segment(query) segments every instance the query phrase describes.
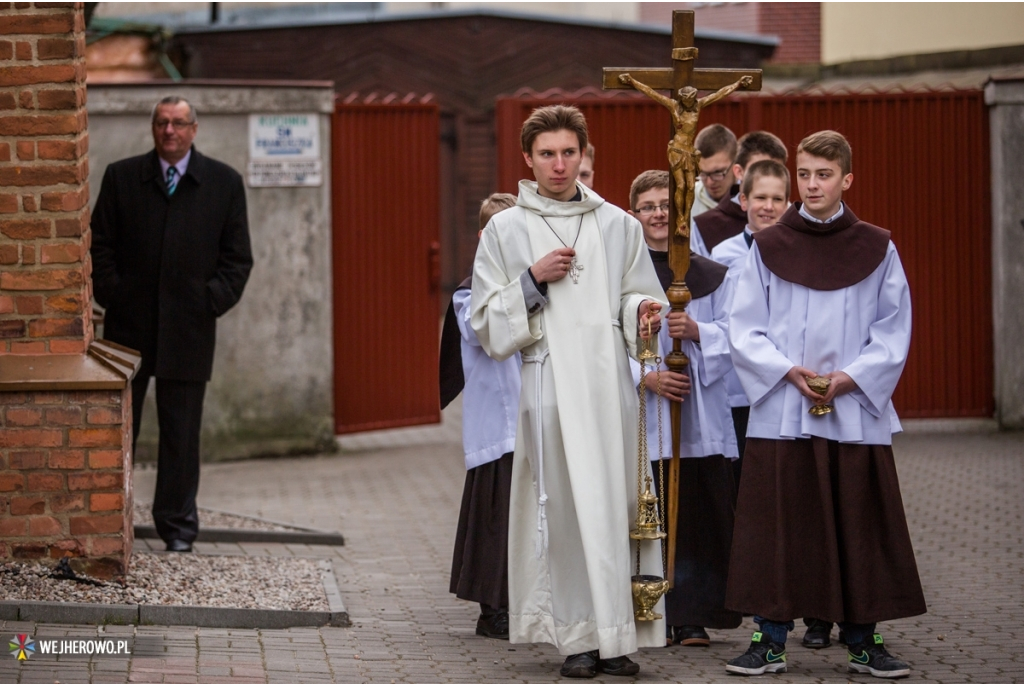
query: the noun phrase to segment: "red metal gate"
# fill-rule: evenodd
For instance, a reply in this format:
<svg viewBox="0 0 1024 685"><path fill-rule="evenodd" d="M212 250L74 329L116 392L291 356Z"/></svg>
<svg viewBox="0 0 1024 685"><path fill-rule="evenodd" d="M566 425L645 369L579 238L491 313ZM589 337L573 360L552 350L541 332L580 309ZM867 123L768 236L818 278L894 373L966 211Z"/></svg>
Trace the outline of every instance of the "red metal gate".
<svg viewBox="0 0 1024 685"><path fill-rule="evenodd" d="M991 276L991 220L988 116L981 91L944 91L774 96L733 98L702 111L702 125L721 122L739 135L750 130L767 129L782 138L790 149L790 169L793 173L795 146L809 133L828 128L843 132L854 150L854 183L845 197L860 218L891 230L910 282L913 299L914 333L908 364L893 399L900 415L906 418L992 416L994 411ZM515 193L518 179L531 177L520 152L518 129L533 108L558 101L578 105L586 116L597 152L595 190L608 200L626 209L631 179L647 168L667 168L665 148L669 135L669 121L664 108L644 98L504 99L496 103L499 189Z"/></svg>
<svg viewBox="0 0 1024 685"><path fill-rule="evenodd" d="M436 105L418 104L373 105L337 104L332 127L334 370L335 430L337 434L440 422L437 365L439 330L439 111Z"/></svg>

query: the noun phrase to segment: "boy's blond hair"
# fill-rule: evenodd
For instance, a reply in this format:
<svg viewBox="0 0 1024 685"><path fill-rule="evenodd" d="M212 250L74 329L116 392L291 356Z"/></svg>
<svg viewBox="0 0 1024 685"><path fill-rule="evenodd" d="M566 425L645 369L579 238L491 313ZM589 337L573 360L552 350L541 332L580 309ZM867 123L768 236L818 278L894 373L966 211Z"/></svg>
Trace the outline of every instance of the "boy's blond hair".
<svg viewBox="0 0 1024 685"><path fill-rule="evenodd" d="M508 193L494 193L482 201L479 213L479 229L482 230L494 215L504 210L512 207L516 205L517 200L516 196Z"/></svg>
<svg viewBox="0 0 1024 685"><path fill-rule="evenodd" d="M541 133L567 130L575 133L578 139L581 157L587 147L588 143L588 131L586 121L581 111L574 106L560 105L551 105L534 109L530 116L524 121L521 131L521 143L524 154L532 155L532 147L535 140Z"/></svg>
<svg viewBox="0 0 1024 685"><path fill-rule="evenodd" d="M630 209L634 211L638 210L636 205L639 195L654 189L669 188L669 175L667 171L659 170L647 170L638 175L631 184L630 193Z"/></svg>
<svg viewBox="0 0 1024 685"><path fill-rule="evenodd" d="M592 163L595 161L596 148L593 144L588 142L585 147L584 156L590 159Z"/></svg>
<svg viewBox="0 0 1024 685"><path fill-rule="evenodd" d="M852 169L852 149L846 138L840 133L830 130L824 130L805 137L800 143L797 149L798 154L802 152L834 162L837 162L843 175L851 173Z"/></svg>
<svg viewBox="0 0 1024 685"><path fill-rule="evenodd" d="M754 183L758 178L767 177L774 177L783 180L785 184L785 193L787 201L791 191L791 184L789 171L783 164L773 159L761 160L750 165L745 174L741 186L740 193L748 198L752 191Z"/></svg>

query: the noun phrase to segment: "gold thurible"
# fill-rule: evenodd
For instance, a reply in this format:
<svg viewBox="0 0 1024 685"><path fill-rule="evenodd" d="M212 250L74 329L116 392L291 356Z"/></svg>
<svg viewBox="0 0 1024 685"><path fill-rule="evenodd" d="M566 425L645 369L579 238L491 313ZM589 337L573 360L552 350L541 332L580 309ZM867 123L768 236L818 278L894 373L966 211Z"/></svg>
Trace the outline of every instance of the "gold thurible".
<svg viewBox="0 0 1024 685"><path fill-rule="evenodd" d="M635 604L634 615L636 621L651 621L663 618L652 609L669 588L669 582L662 577L651 575L642 575L640 571L641 545L645 540L658 540L666 537L659 513L659 499L651 491L651 477L647 475L649 464L646 415L646 379L647 361L653 361L656 368L661 359L651 351L649 341L644 341L639 359L641 366L640 382L638 386L639 401L637 475L637 499L636 528L630 534L630 538L636 541L636 571L631 580L631 589ZM656 449L661 450L662 430L659 391L658 400L658 415L659 443ZM664 512L664 485L661 486L661 509ZM659 465L662 469L660 482L664 484L663 468L659 460ZM649 324L647 338L651 338L651 329ZM665 552L663 547L663 567L666 561Z"/></svg>

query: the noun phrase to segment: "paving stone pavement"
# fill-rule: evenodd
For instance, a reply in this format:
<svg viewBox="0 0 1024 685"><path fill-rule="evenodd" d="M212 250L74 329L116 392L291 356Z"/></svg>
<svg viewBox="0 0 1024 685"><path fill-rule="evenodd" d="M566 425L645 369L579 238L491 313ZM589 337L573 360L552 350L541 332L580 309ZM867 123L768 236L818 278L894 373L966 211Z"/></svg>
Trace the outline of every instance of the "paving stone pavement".
<svg viewBox="0 0 1024 685"><path fill-rule="evenodd" d="M135 635L157 645L129 658L0 660L0 682L484 682L558 682L559 655L548 645L515 645L475 636L476 607L448 594L448 576L464 473L452 417L423 444L408 444L404 437L388 448L386 440L363 451L308 457L204 465L199 502L204 506L344 533L347 545L335 548L302 545L202 543L195 546L202 553L311 556L334 559L352 627L278 630L227 630L181 627L105 627L105 635ZM894 446L909 521L930 613L880 626L892 651L913 664L912 682L1024 682L1024 440L1024 434L972 432L898 435ZM752 625L733 631L712 631L712 647L646 649L634 657L643 667L637 678L598 677L597 682L739 682L724 672L724 662L746 649ZM800 626L791 636L788 673L764 678L770 682L872 682L870 677L847 674L845 651L837 646L816 652L799 647ZM97 627L5 622L1 633L98 635ZM135 491L147 497L153 488L154 471L138 470Z"/></svg>

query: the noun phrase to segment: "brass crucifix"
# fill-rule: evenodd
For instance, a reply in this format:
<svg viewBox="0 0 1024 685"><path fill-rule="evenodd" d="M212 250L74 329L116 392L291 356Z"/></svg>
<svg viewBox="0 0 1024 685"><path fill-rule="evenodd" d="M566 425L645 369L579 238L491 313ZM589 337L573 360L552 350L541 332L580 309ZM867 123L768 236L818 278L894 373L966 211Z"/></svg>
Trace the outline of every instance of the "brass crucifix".
<svg viewBox="0 0 1024 685"><path fill-rule="evenodd" d="M694 188L699 169L699 154L694 147L699 114L702 108L719 100L738 90L755 91L761 88L761 70L704 69L693 67L698 51L694 44L694 11L677 9L673 14L671 68L604 68L603 73L603 88L608 89L635 88L668 109L672 117L672 137L668 145L668 159L670 171L670 194L673 199L670 211L669 260L674 279L666 294L673 311L684 311L691 298L684 280L690 264L690 214L694 198ZM667 580L673 585L678 509L680 429L681 406L671 401L672 458L670 462L668 490L668 543ZM670 370L683 373L690 362L681 349L681 341L674 339L672 351L667 354L665 361ZM698 100L697 91L715 91ZM660 94L659 90L670 90L671 98Z"/></svg>

